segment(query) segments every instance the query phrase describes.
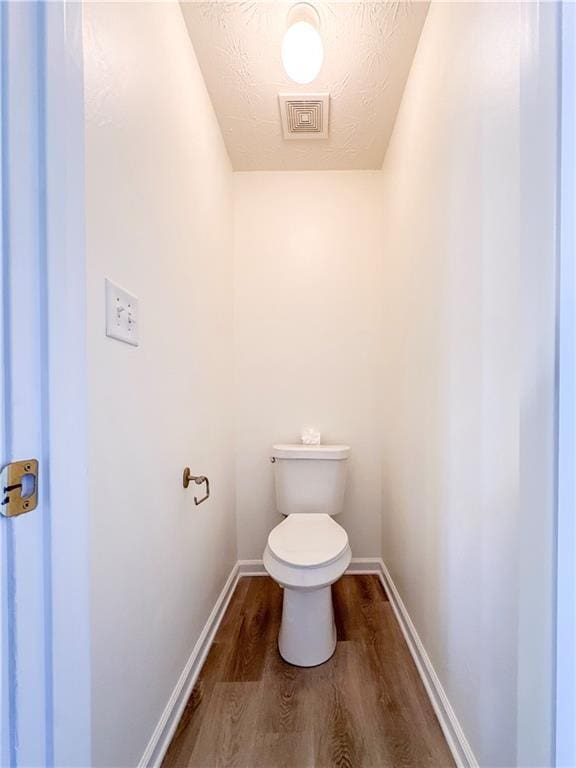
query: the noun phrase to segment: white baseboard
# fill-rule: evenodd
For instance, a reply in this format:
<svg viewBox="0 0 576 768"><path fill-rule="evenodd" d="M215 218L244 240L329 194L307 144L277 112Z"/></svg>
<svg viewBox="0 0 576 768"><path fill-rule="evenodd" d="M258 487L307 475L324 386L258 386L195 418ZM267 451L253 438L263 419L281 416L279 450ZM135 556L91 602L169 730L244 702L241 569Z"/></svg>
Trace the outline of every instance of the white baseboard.
<svg viewBox="0 0 576 768"><path fill-rule="evenodd" d="M351 562L346 571L347 574L355 574L359 575L366 574L381 574L380 559L378 558L352 558Z"/></svg>
<svg viewBox="0 0 576 768"><path fill-rule="evenodd" d="M221 592L183 670L145 751L139 763L139 768L156 768L160 766L204 662L240 576L238 562L233 567Z"/></svg>
<svg viewBox="0 0 576 768"><path fill-rule="evenodd" d="M264 567L262 559L258 560L239 560L238 563L239 572L241 576L255 576L268 575Z"/></svg>
<svg viewBox="0 0 576 768"><path fill-rule="evenodd" d="M478 763L460 725L420 638L397 589L383 561L379 558L353 558L347 570L351 574L376 574L380 577L443 732L458 768L478 768ZM262 560L240 560L234 566L177 683L139 764L139 768L158 768L163 759L229 602L240 577L266 575Z"/></svg>
<svg viewBox="0 0 576 768"><path fill-rule="evenodd" d="M381 574L380 558L352 558L351 562L345 573L366 574ZM239 560L238 565L240 576L255 576L268 575L261 560Z"/></svg>
<svg viewBox="0 0 576 768"><path fill-rule="evenodd" d="M416 666L455 761L459 768L478 768L478 763L468 742L429 657L395 585L383 561L379 560L380 577L389 598L392 607Z"/></svg>

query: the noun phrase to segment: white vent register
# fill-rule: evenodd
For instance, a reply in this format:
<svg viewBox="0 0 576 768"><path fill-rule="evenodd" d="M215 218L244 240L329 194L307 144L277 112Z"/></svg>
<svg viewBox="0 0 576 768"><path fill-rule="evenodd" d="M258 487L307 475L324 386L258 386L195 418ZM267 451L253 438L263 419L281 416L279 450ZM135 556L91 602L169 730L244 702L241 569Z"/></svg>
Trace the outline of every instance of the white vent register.
<svg viewBox="0 0 576 768"><path fill-rule="evenodd" d="M328 93L312 94L296 94L278 93L284 139L328 139L329 115L330 97Z"/></svg>

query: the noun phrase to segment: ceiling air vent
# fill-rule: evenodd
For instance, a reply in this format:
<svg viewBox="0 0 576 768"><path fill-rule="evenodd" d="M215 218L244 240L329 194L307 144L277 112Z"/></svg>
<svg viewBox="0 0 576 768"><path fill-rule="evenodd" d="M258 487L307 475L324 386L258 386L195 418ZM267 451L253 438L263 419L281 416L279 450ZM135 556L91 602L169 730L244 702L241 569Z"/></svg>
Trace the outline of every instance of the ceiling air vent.
<svg viewBox="0 0 576 768"><path fill-rule="evenodd" d="M284 139L328 139L329 113L329 93L315 94L283 94L278 94Z"/></svg>

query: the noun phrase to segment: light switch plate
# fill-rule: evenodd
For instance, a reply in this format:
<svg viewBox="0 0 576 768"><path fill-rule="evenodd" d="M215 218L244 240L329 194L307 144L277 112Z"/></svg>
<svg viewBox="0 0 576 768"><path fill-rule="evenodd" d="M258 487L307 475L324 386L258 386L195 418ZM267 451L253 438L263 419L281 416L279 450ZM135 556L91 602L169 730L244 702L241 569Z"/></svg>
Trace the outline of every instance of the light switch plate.
<svg viewBox="0 0 576 768"><path fill-rule="evenodd" d="M105 282L106 296L106 336L135 346L139 345L139 325L138 298L106 278Z"/></svg>

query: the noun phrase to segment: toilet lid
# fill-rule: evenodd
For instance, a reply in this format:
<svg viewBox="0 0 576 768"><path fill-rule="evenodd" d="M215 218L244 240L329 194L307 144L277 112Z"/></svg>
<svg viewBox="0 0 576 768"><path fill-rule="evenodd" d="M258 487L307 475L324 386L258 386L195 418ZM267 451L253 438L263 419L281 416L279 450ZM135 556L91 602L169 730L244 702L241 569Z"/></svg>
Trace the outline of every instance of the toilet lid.
<svg viewBox="0 0 576 768"><path fill-rule="evenodd" d="M274 556L286 564L304 567L318 566L327 564L339 557L348 545L348 537L346 531L327 514L311 513L300 513L290 515L281 523L272 530L268 538L268 546Z"/></svg>

